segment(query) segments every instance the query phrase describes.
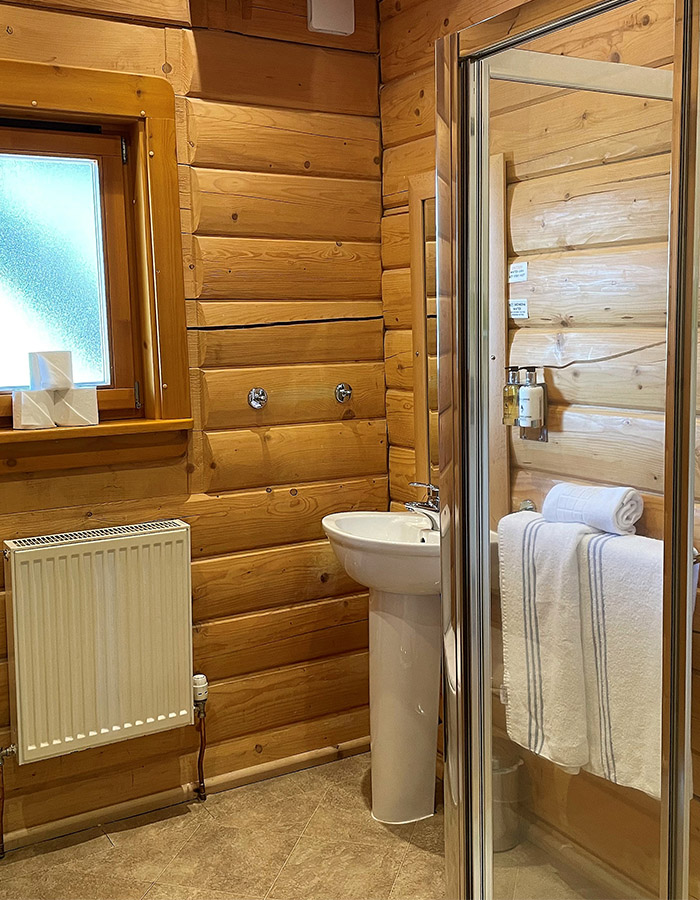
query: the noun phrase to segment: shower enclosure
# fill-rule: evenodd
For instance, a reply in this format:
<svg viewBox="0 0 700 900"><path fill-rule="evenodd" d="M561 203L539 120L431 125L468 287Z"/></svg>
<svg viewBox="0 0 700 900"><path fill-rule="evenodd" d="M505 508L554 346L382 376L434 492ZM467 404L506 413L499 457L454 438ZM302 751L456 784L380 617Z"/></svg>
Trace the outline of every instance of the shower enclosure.
<svg viewBox="0 0 700 900"><path fill-rule="evenodd" d="M437 46L437 198L438 408L442 518L447 896L451 899L550 896L526 879L551 868L563 878L558 896L684 898L697 891L700 856L692 847L691 670L697 338L697 121L699 2L598 2L536 0L442 39ZM646 509L636 531L662 559L657 590L641 591L639 614L623 590L607 597L610 666L620 639L627 640L635 675L602 684L596 655L598 684L648 715L650 730L639 720L639 743L626 776L622 748L617 768L611 763L612 737L601 730L602 762L568 766L514 740L503 709L524 686L508 681L501 652L512 638L504 621L495 556L495 534L502 519L520 509L540 511L547 490L559 481L633 487L643 494ZM502 395L506 366L533 369L547 391L545 432L502 425ZM502 854L504 758L517 773L517 849ZM545 656L539 632L528 641L545 676L556 686L561 661ZM526 859L528 876L519 882L508 871ZM639 626L647 629L646 651L636 644Z"/></svg>

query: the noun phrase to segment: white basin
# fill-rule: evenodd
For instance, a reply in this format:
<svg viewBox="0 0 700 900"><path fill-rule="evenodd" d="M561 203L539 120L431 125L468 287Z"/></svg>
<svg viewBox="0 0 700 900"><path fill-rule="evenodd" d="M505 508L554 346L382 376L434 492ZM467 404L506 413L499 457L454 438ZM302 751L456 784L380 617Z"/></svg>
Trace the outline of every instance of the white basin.
<svg viewBox="0 0 700 900"><path fill-rule="evenodd" d="M329 515L322 520L323 527L337 556L350 576L370 589L369 622L371 759L372 773L372 815L376 820L394 824L414 821L434 815L435 777L442 636L440 604L440 551L438 531L432 531L427 517L417 513L369 512L349 512Z"/></svg>

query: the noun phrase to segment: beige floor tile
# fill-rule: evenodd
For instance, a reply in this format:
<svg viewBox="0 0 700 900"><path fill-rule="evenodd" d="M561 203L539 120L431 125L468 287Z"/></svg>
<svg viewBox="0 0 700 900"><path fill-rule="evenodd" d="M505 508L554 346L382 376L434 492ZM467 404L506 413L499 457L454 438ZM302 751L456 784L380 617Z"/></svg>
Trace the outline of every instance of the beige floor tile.
<svg viewBox="0 0 700 900"><path fill-rule="evenodd" d="M89 862L90 858L99 856L112 848L109 840L99 827L87 830L56 839L42 842L23 849L8 852L4 859L0 861L0 881L3 882L7 879L44 872L50 868L68 863L79 869Z"/></svg>
<svg viewBox="0 0 700 900"><path fill-rule="evenodd" d="M444 860L441 855L415 846L410 846L406 854L391 893L391 900L445 900L446 893Z"/></svg>
<svg viewBox="0 0 700 900"><path fill-rule="evenodd" d="M113 875L88 873L82 872L66 863L44 871L0 881L0 899L5 900L141 900L150 888L150 882L142 882Z"/></svg>
<svg viewBox="0 0 700 900"><path fill-rule="evenodd" d="M430 818L416 822L411 840L411 844L421 849L426 850L444 856L444 812L441 807L435 815Z"/></svg>
<svg viewBox="0 0 700 900"><path fill-rule="evenodd" d="M231 893L242 897L263 898L279 873L285 861L293 849L296 839L294 834L281 831L273 832L224 826L217 821L201 825L195 835L180 851L159 877L158 882L164 884L179 885Z"/></svg>
<svg viewBox="0 0 700 900"><path fill-rule="evenodd" d="M346 842L356 842L378 846L404 844L409 841L414 829L414 823L403 825L388 825L375 821L370 815L370 798L365 794L359 792L353 785L340 783L331 785L306 827L303 837L311 837L320 840Z"/></svg>
<svg viewBox="0 0 700 900"><path fill-rule="evenodd" d="M540 865L536 866L527 866L517 869L517 873L514 896L516 900L578 900L582 897L581 893L564 880L554 867L550 865Z"/></svg>
<svg viewBox="0 0 700 900"><path fill-rule="evenodd" d="M360 785L366 783L369 787L371 765L369 752L339 760L317 767L317 771L329 782L336 783L352 783Z"/></svg>
<svg viewBox="0 0 700 900"><path fill-rule="evenodd" d="M406 849L400 845L376 845L323 841L304 836L300 839L269 894L270 900L384 900L388 898Z"/></svg>
<svg viewBox="0 0 700 900"><path fill-rule="evenodd" d="M207 809L214 819L225 825L286 832L300 835L328 788L328 783L322 778L309 777L306 771L244 786L210 796L207 802Z"/></svg>
<svg viewBox="0 0 700 900"><path fill-rule="evenodd" d="M250 899L236 894L217 891L207 888L200 888L188 886L164 884L154 884L146 895L145 900L248 900Z"/></svg>
<svg viewBox="0 0 700 900"><path fill-rule="evenodd" d="M494 900L514 900L517 875L517 868L494 868L493 878L494 884Z"/></svg>
<svg viewBox="0 0 700 900"><path fill-rule="evenodd" d="M525 866L536 866L548 864L548 858L546 853L536 846L527 841L522 841L511 850L494 853L494 868L519 868Z"/></svg>

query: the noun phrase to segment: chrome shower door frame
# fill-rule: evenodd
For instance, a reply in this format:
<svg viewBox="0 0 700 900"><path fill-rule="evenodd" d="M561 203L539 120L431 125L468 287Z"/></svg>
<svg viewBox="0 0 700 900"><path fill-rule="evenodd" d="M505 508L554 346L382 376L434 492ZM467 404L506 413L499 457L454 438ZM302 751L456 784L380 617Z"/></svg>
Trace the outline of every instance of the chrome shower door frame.
<svg viewBox="0 0 700 900"><path fill-rule="evenodd" d="M438 378L444 649L445 764L444 768L447 900L489 900L493 895L491 792L490 574L488 462L488 117L479 114L488 99L488 56L540 35L626 5L631 0L606 0L602 2L531 0L520 7L437 41L436 48ZM679 900L688 896L690 765L690 642L692 635L692 575L698 267L698 80L700 29L700 0L677 0L673 96L674 131L672 157L668 349L665 453L663 722L661 851L659 898ZM658 83L659 95L668 97L667 87Z"/></svg>

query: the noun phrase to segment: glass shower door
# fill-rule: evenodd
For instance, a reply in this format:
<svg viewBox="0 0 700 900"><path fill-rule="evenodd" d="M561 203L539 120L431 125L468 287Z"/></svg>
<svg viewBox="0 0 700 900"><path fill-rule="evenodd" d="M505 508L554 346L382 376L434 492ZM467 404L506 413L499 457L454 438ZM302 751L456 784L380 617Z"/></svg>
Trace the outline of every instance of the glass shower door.
<svg viewBox="0 0 700 900"><path fill-rule="evenodd" d="M438 168L441 486L447 505L443 526L447 701L446 806L449 895L502 898L683 896L687 877L688 757L688 624L692 495L689 421L694 384L680 383L691 352L675 323L693 309L694 292L676 281L689 267L678 256L682 203L680 120L673 112L674 27L666 6L635 3L608 5L596 15L497 44L472 55L438 57L449 75L438 92ZM446 127L463 116L464 134ZM642 38L625 40L645 20ZM457 246L455 265L450 265L447 247ZM460 861L456 839L469 851ZM610 54L610 34L620 36Z"/></svg>

